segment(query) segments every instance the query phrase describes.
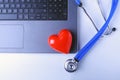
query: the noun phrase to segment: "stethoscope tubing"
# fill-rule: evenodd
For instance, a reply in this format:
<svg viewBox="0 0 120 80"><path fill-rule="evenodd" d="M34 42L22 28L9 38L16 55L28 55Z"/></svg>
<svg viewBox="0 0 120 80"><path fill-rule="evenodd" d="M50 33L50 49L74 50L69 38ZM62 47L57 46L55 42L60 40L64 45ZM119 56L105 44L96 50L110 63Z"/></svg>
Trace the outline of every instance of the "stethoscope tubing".
<svg viewBox="0 0 120 80"><path fill-rule="evenodd" d="M79 62L87 53L94 45L99 39L105 31L109 24L116 10L118 4L118 0L112 0L112 4L110 13L108 18L105 23L95 36L86 44L83 48L79 51L78 52L74 58L75 60ZM80 0L75 0L78 5L81 3Z"/></svg>
<svg viewBox="0 0 120 80"><path fill-rule="evenodd" d="M81 0L75 0L76 4L79 6L81 2Z"/></svg>

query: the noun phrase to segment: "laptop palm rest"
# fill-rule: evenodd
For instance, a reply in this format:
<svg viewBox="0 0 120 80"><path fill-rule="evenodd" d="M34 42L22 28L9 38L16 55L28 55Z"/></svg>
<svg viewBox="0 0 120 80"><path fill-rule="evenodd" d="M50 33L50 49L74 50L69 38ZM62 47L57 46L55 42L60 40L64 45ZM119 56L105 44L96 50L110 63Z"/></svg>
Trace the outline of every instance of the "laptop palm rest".
<svg viewBox="0 0 120 80"><path fill-rule="evenodd" d="M8 24L0 24L0 48L3 49L15 49L19 48L17 49L22 48L25 46L23 45L24 39L24 32L23 28L24 30L23 25L16 25L12 24L14 25Z"/></svg>

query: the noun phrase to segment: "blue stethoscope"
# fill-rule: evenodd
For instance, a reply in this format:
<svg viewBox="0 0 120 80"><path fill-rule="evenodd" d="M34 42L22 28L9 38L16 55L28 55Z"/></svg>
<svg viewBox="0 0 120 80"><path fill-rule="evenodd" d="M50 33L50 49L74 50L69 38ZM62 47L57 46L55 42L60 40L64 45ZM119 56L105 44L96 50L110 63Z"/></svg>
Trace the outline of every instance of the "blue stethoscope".
<svg viewBox="0 0 120 80"><path fill-rule="evenodd" d="M92 39L79 51L78 51L76 55L73 59L69 59L66 61L64 66L66 71L71 72L73 72L77 70L78 66L78 64L80 61L87 53L94 45L99 39L108 27L109 24L116 10L118 3L119 0L112 0L112 4L111 9L109 16L106 20L106 21L102 27ZM75 0L77 4L77 5L81 7L82 5L81 1L79 0Z"/></svg>

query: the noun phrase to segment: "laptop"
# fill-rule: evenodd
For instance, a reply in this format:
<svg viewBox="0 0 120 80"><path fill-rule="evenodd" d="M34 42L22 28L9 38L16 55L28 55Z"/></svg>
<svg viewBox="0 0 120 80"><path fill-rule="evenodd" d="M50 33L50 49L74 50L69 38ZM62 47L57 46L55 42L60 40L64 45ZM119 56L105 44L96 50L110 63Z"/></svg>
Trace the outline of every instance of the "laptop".
<svg viewBox="0 0 120 80"><path fill-rule="evenodd" d="M72 53L76 52L78 48L77 37L77 31L78 33L77 26L77 7L74 1L75 0L0 0L0 52L7 53L56 53L48 44L48 40L49 36L53 34L57 34L60 30L64 29L68 29L72 32L73 38L72 47L70 52Z"/></svg>

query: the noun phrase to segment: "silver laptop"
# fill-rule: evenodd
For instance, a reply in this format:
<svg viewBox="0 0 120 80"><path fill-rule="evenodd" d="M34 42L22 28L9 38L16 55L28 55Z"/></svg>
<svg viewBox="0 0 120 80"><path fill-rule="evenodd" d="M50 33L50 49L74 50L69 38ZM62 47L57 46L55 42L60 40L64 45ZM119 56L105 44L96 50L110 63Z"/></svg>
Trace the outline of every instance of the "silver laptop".
<svg viewBox="0 0 120 80"><path fill-rule="evenodd" d="M0 52L9 53L57 53L53 49L52 50L48 44L48 37L53 34L57 34L61 29L68 29L72 32L73 38L72 47L70 52L72 53L76 52L78 48L77 41L77 7L74 1L75 0L0 0Z"/></svg>

